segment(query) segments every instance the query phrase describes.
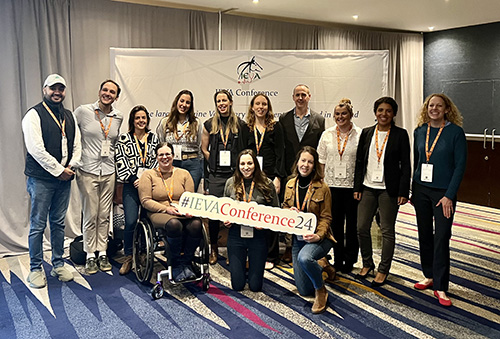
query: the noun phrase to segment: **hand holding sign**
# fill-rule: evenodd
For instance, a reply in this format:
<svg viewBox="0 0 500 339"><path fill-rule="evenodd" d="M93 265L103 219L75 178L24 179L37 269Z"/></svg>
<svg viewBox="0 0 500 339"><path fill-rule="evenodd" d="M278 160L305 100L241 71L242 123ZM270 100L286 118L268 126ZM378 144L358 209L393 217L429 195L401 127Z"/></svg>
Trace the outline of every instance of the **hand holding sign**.
<svg viewBox="0 0 500 339"><path fill-rule="evenodd" d="M228 198L218 198L214 196L188 192L184 192L180 198L178 206L179 213L185 214L233 223L251 226L258 228L264 228L279 232L284 232L299 235L310 235L315 233L317 222L316 214L310 213L299 212L295 210L260 205L254 202L247 203L238 201Z"/></svg>

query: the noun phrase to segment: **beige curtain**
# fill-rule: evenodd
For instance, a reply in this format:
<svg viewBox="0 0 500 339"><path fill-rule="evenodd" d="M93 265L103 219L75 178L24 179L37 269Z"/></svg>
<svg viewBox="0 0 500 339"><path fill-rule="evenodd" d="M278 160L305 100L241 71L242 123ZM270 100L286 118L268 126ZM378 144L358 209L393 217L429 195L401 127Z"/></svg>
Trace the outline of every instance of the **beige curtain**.
<svg viewBox="0 0 500 339"><path fill-rule="evenodd" d="M96 100L99 83L108 77L110 69L109 47L119 47L205 49L218 49L219 14L139 5L103 0L0 0L0 72L2 79L0 90L0 101L2 105L0 131L0 172L0 256L26 252L29 227L29 201L23 172L25 151L21 127L21 120L28 108L41 101L41 85L48 74L56 72L64 76L68 83L67 96L64 105L70 109ZM422 101L423 44L421 35L333 29L317 26L242 17L224 14L222 18L222 48L226 50L271 49L287 50L314 49L325 49L390 50L389 94L394 96L400 104L399 124L412 131L415 111ZM67 235L71 237L80 232L80 218L79 197L74 186L67 221Z"/></svg>

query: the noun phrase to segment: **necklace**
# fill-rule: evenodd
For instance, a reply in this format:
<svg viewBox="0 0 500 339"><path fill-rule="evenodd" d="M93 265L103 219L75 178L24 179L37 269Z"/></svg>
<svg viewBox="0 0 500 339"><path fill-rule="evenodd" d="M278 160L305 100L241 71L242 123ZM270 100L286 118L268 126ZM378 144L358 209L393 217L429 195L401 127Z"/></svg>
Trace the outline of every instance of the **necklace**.
<svg viewBox="0 0 500 339"><path fill-rule="evenodd" d="M299 183L298 186L299 188L304 189L308 188L310 186L311 182L310 181L307 185L303 186L302 187Z"/></svg>

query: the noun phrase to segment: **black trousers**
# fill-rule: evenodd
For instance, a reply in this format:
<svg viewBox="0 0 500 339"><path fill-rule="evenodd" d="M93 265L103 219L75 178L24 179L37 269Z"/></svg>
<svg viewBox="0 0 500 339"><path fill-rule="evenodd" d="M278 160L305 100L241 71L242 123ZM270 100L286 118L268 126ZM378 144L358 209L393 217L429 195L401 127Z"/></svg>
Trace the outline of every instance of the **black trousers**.
<svg viewBox="0 0 500 339"><path fill-rule="evenodd" d="M358 259L359 246L357 232L357 213L358 201L353 198L353 188L344 188L330 187L332 199L332 220L331 227L333 235L337 242L334 246L334 265L337 269L341 269L344 264L348 265L352 265L356 263ZM344 231L345 224L345 233Z"/></svg>
<svg viewBox="0 0 500 339"><path fill-rule="evenodd" d="M233 174L227 173L220 174L218 173L214 174L209 174L208 182L209 194L218 197L223 197L224 192L225 184L227 180ZM211 245L217 245L219 237L220 223L222 223L218 220L209 220L209 231L210 241Z"/></svg>
<svg viewBox="0 0 500 339"><path fill-rule="evenodd" d="M446 190L431 188L414 182L412 192L412 202L415 208L418 230L421 264L423 273L426 278L432 278L433 282L434 290L443 291L447 291L449 286L450 264L450 248L449 244L452 233L451 231L454 214L448 219L444 216L442 206L436 206L440 199L444 197ZM456 206L456 198L453 202L454 210Z"/></svg>

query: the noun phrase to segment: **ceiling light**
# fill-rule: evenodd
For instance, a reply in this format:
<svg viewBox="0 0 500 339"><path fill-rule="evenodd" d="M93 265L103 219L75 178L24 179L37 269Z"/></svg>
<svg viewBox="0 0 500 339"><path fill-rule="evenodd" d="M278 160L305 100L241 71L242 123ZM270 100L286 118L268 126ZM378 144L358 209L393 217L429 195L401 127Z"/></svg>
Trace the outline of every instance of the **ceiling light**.
<svg viewBox="0 0 500 339"><path fill-rule="evenodd" d="M433 31L434 30L434 26L430 26L428 27L429 31Z"/></svg>
<svg viewBox="0 0 500 339"><path fill-rule="evenodd" d="M359 16L358 15L354 15L352 16L354 20L358 20Z"/></svg>
<svg viewBox="0 0 500 339"><path fill-rule="evenodd" d="M253 0L254 5L255 4L259 3L259 0Z"/></svg>

